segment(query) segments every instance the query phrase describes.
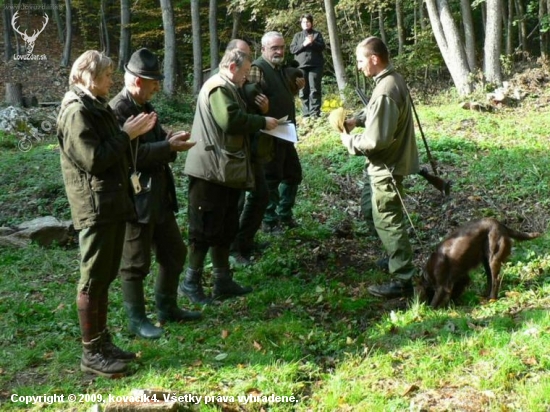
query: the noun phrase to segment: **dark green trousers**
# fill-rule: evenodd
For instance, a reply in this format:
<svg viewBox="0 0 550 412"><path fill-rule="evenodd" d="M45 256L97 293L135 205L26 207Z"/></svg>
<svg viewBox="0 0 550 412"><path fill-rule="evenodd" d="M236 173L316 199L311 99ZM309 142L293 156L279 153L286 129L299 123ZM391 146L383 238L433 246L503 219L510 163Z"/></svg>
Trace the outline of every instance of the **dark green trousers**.
<svg viewBox="0 0 550 412"><path fill-rule="evenodd" d="M366 171L365 170L363 178L364 182L363 187L361 193L360 208L361 206L361 213L367 223L369 230L375 231L374 226L372 207L372 192L371 188L370 179Z"/></svg>
<svg viewBox="0 0 550 412"><path fill-rule="evenodd" d="M266 209L264 217L264 222L271 224L286 220L291 220L293 216L293 207L295 204L298 187L302 180L302 170L299 158L294 144L280 139L276 139L275 152L274 160L265 165L265 175L269 192L269 203Z"/></svg>
<svg viewBox="0 0 550 412"><path fill-rule="evenodd" d="M371 201L373 222L378 235L388 254L389 260L389 271L392 276L404 280L409 280L416 274L416 270L413 264L413 254L411 245L409 240L403 207L397 191L403 196L402 176L394 176L393 181L391 176L370 176L370 187L372 194Z"/></svg>
<svg viewBox="0 0 550 412"><path fill-rule="evenodd" d="M88 342L98 337L107 327L108 300L109 286L117 276L121 258L125 229L125 221L100 225L81 230L79 234L79 243L81 256L80 271L80 279L78 284L76 300L80 327L83 341Z"/></svg>
<svg viewBox="0 0 550 412"><path fill-rule="evenodd" d="M125 234L126 222L121 222L99 225L81 230L79 234L79 243L81 255L80 274L80 279L78 285L78 292L82 292L93 297L101 295L107 291L110 284L116 277L118 273L121 260Z"/></svg>
<svg viewBox="0 0 550 412"><path fill-rule="evenodd" d="M126 233L120 273L123 281L141 281L149 274L152 261L152 253L154 252L158 267L158 274L156 278L155 290L160 293L168 294L176 290L180 275L183 269L187 253L187 249L184 242L174 214L167 211L164 221L159 223L141 223L127 222Z"/></svg>
<svg viewBox="0 0 550 412"><path fill-rule="evenodd" d="M264 167L263 163L257 163L253 162L252 165L254 173L255 183L254 189L249 191L243 191L239 205L240 215L239 229L235 240L231 246L231 250L241 253L250 253L254 243L254 238L261 225L263 217L269 202L269 195L267 183L265 178Z"/></svg>

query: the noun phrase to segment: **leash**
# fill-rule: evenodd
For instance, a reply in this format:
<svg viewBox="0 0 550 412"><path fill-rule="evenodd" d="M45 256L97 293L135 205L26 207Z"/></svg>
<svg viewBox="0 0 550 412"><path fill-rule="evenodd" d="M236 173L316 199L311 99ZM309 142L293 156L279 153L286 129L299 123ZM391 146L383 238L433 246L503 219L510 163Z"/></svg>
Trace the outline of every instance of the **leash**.
<svg viewBox="0 0 550 412"><path fill-rule="evenodd" d="M396 192L401 203L401 205L413 230L413 231L419 242L421 248L423 248L423 243L414 225L406 207L404 201L398 188L397 183L393 175L389 169L386 164L383 165L387 168L386 169L390 175L392 184L395 191Z"/></svg>

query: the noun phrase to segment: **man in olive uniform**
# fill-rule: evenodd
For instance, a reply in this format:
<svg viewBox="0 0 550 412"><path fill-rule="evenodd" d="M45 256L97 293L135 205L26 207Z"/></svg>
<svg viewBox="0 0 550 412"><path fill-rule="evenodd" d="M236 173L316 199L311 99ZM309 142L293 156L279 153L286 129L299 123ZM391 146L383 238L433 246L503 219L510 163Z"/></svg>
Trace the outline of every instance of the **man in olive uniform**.
<svg viewBox="0 0 550 412"><path fill-rule="evenodd" d="M273 159L265 165L265 175L269 191L269 202L263 218L263 226L266 231L276 231L282 226L290 228L297 226L293 216L293 210L299 185L302 180L302 170L299 158L294 143L277 138L273 140L274 146L274 152ZM251 82L259 84L263 92L269 100L269 109L266 114L279 119L286 116L288 121L296 124L296 115L294 90L303 88L305 84L304 78L300 77L295 80L296 88L291 84L282 67L285 51L285 42L281 33L273 31L265 34L262 38L262 55L254 61L251 71L247 78Z"/></svg>
<svg viewBox="0 0 550 412"><path fill-rule="evenodd" d="M256 132L250 136L251 142L251 161L254 177L254 187L242 192L239 202L240 217L239 222L239 229L231 246L231 253L237 265L247 265L251 264L250 258L257 245L254 240L255 236L261 225L265 210L269 202L269 194L265 177L264 164L271 159L273 149L273 141L275 137ZM267 98L256 83L246 81L239 90L245 102L249 113L264 114L268 111L269 103ZM239 39L233 39L227 44L226 51L237 49L247 54L251 54L250 46L246 41Z"/></svg>
<svg viewBox="0 0 550 412"><path fill-rule="evenodd" d="M165 133L158 121L148 133L142 135L131 145L129 154L132 176L139 184L138 190L134 190L135 205L137 213L137 220L127 223L121 270L121 276L124 305L128 315L130 331L140 337L150 339L159 338L162 334L162 329L151 323L145 313L144 289L143 282L150 270L153 249L159 266L155 284L155 297L158 319L161 324L170 321L178 322L201 318L200 312L190 312L180 309L177 305L177 289L187 252L175 216L178 209L173 176L169 163L175 161L178 152L189 150L195 144L189 141L190 136L188 132ZM160 88L160 82L163 78L157 57L147 49L143 48L134 52L125 68L125 88L116 96L109 103L122 125L127 119L140 113L152 113L154 109L149 101Z"/></svg>
<svg viewBox="0 0 550 412"><path fill-rule="evenodd" d="M389 272L393 278L389 283L371 286L367 289L372 295L389 298L409 295L413 293L412 278L417 272L413 264L413 254L408 235L401 199L403 195L403 176L417 173L419 169L419 160L415 137L411 105L407 86L404 80L395 70L389 60L389 53L383 41L375 37L370 37L358 44L356 52L358 69L368 77L372 77L376 84L366 110L365 131L361 134L351 135L347 133L341 133L341 141L351 154L368 157L367 171L370 182L372 214L375 228L389 256Z"/></svg>
<svg viewBox="0 0 550 412"><path fill-rule="evenodd" d="M234 281L229 265L229 251L239 227L238 201L242 191L253 187L254 181L251 163L250 134L262 129L274 129L277 125L277 119L249 113L239 91L245 81L251 65L250 56L237 48L226 52L219 65L219 72L208 79L199 92L192 130L192 137L197 143L189 152L186 160L184 172L189 176L188 202L189 234L189 265L180 290L194 303L208 304L211 300L204 292L202 281L203 268L206 256L209 251L213 267L213 286L212 299L221 299L243 295L251 292L252 288L242 286Z"/></svg>

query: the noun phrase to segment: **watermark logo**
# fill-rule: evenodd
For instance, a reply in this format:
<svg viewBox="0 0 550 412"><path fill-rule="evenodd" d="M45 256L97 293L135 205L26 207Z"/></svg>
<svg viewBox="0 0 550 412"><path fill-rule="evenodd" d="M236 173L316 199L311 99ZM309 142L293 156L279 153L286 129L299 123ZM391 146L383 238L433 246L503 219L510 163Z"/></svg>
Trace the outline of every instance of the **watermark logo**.
<svg viewBox="0 0 550 412"><path fill-rule="evenodd" d="M39 30L34 29L32 35L28 35L26 30L23 32L20 31L19 27L17 27L17 20L19 16L17 10L14 14L11 21L14 31L19 34L22 38L26 45L26 54L22 55L14 54L14 60L46 60L46 55L36 55L32 54L37 39L44 29L49 21L48 15L44 11L44 20L42 28Z"/></svg>

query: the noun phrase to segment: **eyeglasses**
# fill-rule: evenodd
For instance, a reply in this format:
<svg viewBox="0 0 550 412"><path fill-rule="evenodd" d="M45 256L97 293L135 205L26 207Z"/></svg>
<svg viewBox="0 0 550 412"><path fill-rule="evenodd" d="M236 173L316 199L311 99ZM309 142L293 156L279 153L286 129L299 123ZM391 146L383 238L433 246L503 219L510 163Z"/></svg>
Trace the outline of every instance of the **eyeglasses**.
<svg viewBox="0 0 550 412"><path fill-rule="evenodd" d="M283 45L281 46L273 46L269 47L270 52L271 51L274 51L281 50L281 51L285 49L285 46Z"/></svg>

